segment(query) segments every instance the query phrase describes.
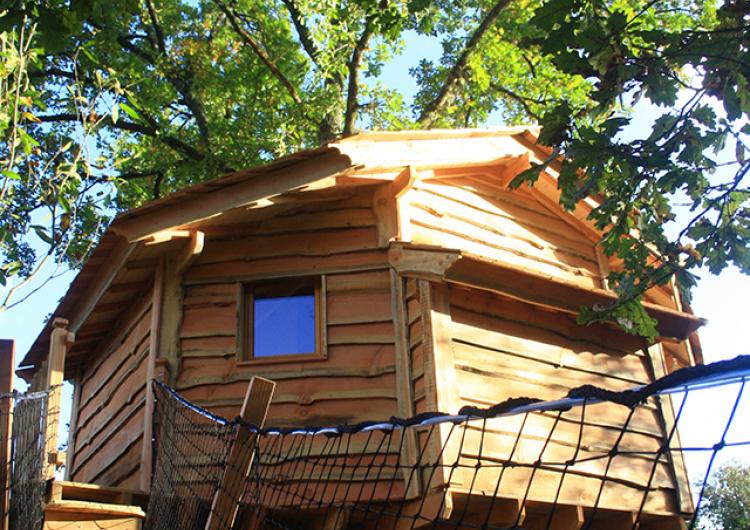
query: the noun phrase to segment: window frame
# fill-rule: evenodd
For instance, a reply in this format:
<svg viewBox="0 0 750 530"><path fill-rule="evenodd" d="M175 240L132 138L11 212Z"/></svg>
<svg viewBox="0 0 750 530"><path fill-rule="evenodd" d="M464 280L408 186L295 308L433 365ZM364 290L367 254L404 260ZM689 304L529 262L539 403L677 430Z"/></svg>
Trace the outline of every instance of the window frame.
<svg viewBox="0 0 750 530"><path fill-rule="evenodd" d="M325 275L303 275L297 276L281 277L262 279L238 283L237 337L236 356L237 365L242 366L279 363L319 361L327 359L327 341L326 280ZM293 281L302 282L308 280L312 280L315 309L315 352L282 354L259 357L254 357L254 289L260 285L271 285L279 283Z"/></svg>

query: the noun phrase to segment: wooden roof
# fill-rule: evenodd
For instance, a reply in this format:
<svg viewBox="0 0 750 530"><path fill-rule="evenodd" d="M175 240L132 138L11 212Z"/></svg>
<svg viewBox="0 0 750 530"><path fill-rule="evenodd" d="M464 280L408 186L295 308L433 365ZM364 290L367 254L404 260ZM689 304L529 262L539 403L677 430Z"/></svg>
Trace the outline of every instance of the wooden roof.
<svg viewBox="0 0 750 530"><path fill-rule="evenodd" d="M183 243L170 241L173 231L212 228L217 230L253 209L260 215L270 215L288 199L302 200L354 186L369 186L396 180L408 166L450 176L451 168L497 165L519 160L526 165L531 161L541 162L551 154L550 149L535 144L537 128L512 127L486 130L441 130L362 133L333 141L315 149L298 152L269 163L240 171L192 186L118 215L76 278L23 360L19 372L22 376L46 356L51 321L57 317L67 318L77 338L69 354L70 363L74 364L106 340L115 322L122 317L133 300L148 292L159 255ZM543 204L559 209L555 165L540 177L532 190ZM594 198L581 203L566 219L595 243L600 235L586 217L596 204ZM147 245L149 238L168 242L158 245Z"/></svg>

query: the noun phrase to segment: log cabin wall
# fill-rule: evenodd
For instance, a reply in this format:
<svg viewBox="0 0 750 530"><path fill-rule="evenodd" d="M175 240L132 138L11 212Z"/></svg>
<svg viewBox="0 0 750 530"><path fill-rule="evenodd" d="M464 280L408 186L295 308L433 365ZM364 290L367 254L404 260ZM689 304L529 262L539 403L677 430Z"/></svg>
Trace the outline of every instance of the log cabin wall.
<svg viewBox="0 0 750 530"><path fill-rule="evenodd" d="M538 201L534 193L525 188L510 190L496 175L469 174L463 177L417 180L408 194L411 239L416 243L423 243L462 250L483 257L521 267L559 279L573 282L584 287L607 288L606 278L610 271L621 269L619 258L608 258L579 227L565 221L573 217L559 209L554 211ZM671 283L649 289L644 296L644 300L677 310L683 310L676 287ZM670 354L669 371L694 364L693 351L688 341L665 343L665 348Z"/></svg>
<svg viewBox="0 0 750 530"><path fill-rule="evenodd" d="M149 349L151 310L151 299L150 294L134 306L121 325L112 331L110 344L105 346L97 357L84 365L79 382L79 393L75 433L72 442L75 449L70 471L70 480L137 489L140 480L139 471L141 457L146 389L146 371Z"/></svg>
<svg viewBox="0 0 750 530"><path fill-rule="evenodd" d="M586 287L602 287L602 277L593 243L577 230L538 202L528 191L521 189L511 191L497 183L498 179L482 175L473 175L461 178L417 181L408 195L410 204L411 234L414 242L459 249L484 257L522 267L554 277L569 280Z"/></svg>
<svg viewBox="0 0 750 530"><path fill-rule="evenodd" d="M355 197L323 205L314 203L251 225L207 234L204 252L185 273L182 323L179 329L180 367L175 386L185 397L224 416L233 417L237 414L248 382L253 375L268 377L278 383L267 421L269 425L333 424L386 418L398 414L395 375L395 341L391 302L390 275L385 249L379 247L371 193L361 193ZM323 275L326 360L289 361L281 358L277 361L267 360L260 364L239 361L237 356L238 300L243 281L299 276Z"/></svg>
<svg viewBox="0 0 750 530"><path fill-rule="evenodd" d="M572 388L585 384L593 384L619 390L651 381L652 370L649 357L641 351L639 341L615 329L602 326L578 326L573 316L546 310L486 292L452 285L449 290L451 347L455 365L457 405L487 406L514 397L534 397L546 400L562 397ZM499 458L511 458L532 464L537 459L557 413L530 414L523 427L524 416L490 420L482 444L483 455ZM611 478L601 502L601 507L637 511L643 494L618 483L646 486L652 464L649 458L614 459L608 474ZM609 406L605 408L592 406L587 409L583 436L586 441L578 458L605 453L616 438L629 410L625 407ZM662 414L653 404L638 408L620 445L622 449L657 451L665 436ZM601 458L579 467L565 479L560 502L593 506L606 460ZM573 456L578 439L581 408L563 414L544 453L544 460L564 462ZM645 511L674 513L677 509L673 469L663 461L657 468ZM551 502L556 492L561 474L541 469L536 471L528 499ZM525 490L532 468L515 467L505 470L500 494L514 495ZM462 454L474 461L479 453L480 430L469 429ZM475 488L493 491L498 473L487 470L479 474ZM462 478L458 473L452 486L459 489L467 487L469 477ZM515 452L513 447L518 431L523 433Z"/></svg>

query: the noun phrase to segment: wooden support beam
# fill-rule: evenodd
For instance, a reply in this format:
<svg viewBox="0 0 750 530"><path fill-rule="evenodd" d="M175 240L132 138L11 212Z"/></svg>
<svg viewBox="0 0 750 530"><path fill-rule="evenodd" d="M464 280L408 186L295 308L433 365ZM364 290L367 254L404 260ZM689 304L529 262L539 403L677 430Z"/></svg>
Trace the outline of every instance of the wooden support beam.
<svg viewBox="0 0 750 530"><path fill-rule="evenodd" d="M58 452L58 445L59 423L65 360L67 351L75 339L75 335L68 331L68 320L61 318L55 318L52 324L49 352L47 360L45 388L49 390L47 415L47 427L45 437L45 450L44 454L47 460L44 475L45 479L53 479L57 468L64 462L64 454Z"/></svg>
<svg viewBox="0 0 750 530"><path fill-rule="evenodd" d="M146 371L146 398L144 414L143 437L141 455L140 478L140 486L141 490L148 492L151 484L153 447L152 441L153 435L153 419L155 399L153 388L153 383L156 367L156 361L160 344L161 319L165 269L165 261L162 256L155 271L152 292L151 315L149 339L149 350Z"/></svg>
<svg viewBox="0 0 750 530"><path fill-rule="evenodd" d="M0 530L8 530L9 526L8 516L9 512L9 497L11 462L11 436L13 404L13 373L15 361L15 345L13 340L0 339Z"/></svg>
<svg viewBox="0 0 750 530"><path fill-rule="evenodd" d="M531 167L530 164L530 157L528 152L512 159L504 166L500 178L500 186L507 187L517 175Z"/></svg>
<svg viewBox="0 0 750 530"><path fill-rule="evenodd" d="M111 224L111 230L126 237L130 241L138 241L163 230L179 228L186 224L216 216L230 209L257 202L298 187L308 185L318 180L345 170L352 166L351 159L336 152L331 151L311 159L303 165L292 165L263 173L257 174L252 178L242 180L222 188L210 189L207 185L202 193L183 194L178 202L172 197L153 202L148 209L144 207L130 215L123 215ZM158 204L162 205L158 208L154 207Z"/></svg>
<svg viewBox="0 0 750 530"><path fill-rule="evenodd" d="M391 241L407 241L411 239L409 204L406 194L413 186L417 178L416 170L409 165L392 181L377 188L373 196L373 210L376 220L378 235L378 245L386 248Z"/></svg>
<svg viewBox="0 0 750 530"><path fill-rule="evenodd" d="M235 521L242 495L244 491L254 452L257 435L246 428L240 426L236 433L236 437L231 447L224 474L220 485L215 494L205 530L223 530L232 527ZM240 417L244 422L263 427L275 388L275 383L267 379L254 376L248 387L240 414Z"/></svg>
<svg viewBox="0 0 750 530"><path fill-rule="evenodd" d="M420 304L422 313L423 344L427 360L425 394L434 396L434 410L447 413L456 413L459 404L456 384L454 352L450 334L451 318L446 285L420 280L418 284ZM443 423L436 427L438 434L432 436L430 450L432 454L428 461L437 463L438 467L430 484L424 484L423 489L445 489L445 498L439 518L448 519L453 509L452 497L449 489L451 481L461 483L463 470L450 467L459 458L459 432L450 424Z"/></svg>
<svg viewBox="0 0 750 530"><path fill-rule="evenodd" d="M75 333L89 317L100 299L110 286L115 277L126 262L135 249L136 245L131 245L124 238L121 237L108 256L106 262L99 267L99 272L96 277L90 284L85 297L82 298L82 304L77 309L71 318L69 328L71 332Z"/></svg>
<svg viewBox="0 0 750 530"><path fill-rule="evenodd" d="M173 239L186 238L190 238L192 231L184 229L183 230L177 229L167 229L155 233L151 235L144 240L144 244L147 246L155 245L173 240Z"/></svg>
<svg viewBox="0 0 750 530"><path fill-rule="evenodd" d="M396 370L396 390L399 414L403 419L415 415L410 353L408 333L408 322L404 281L392 268L390 272L391 296L391 303L394 327ZM402 444L402 452L401 456L404 466L402 470L405 483L408 487L405 498L411 499L420 495L422 491L421 476L420 471L413 471L410 467L418 462L419 456L415 429L402 429L401 435L407 437Z"/></svg>
<svg viewBox="0 0 750 530"><path fill-rule="evenodd" d="M74 463L76 439L76 433L78 421L80 401L82 386L82 377L79 369L79 372L73 381L74 388L73 393L73 400L72 400L70 421L68 429L68 443L66 457L66 461L65 476L66 480L70 480Z"/></svg>
<svg viewBox="0 0 750 530"><path fill-rule="evenodd" d="M676 483L675 491L680 512L684 514L692 514L695 509L693 502L688 472L683 456L679 432L676 423L676 417L671 395L665 396L653 396L659 408L662 423L661 427L665 441L671 431L675 431L669 443L670 450L665 457L671 464L670 468ZM657 379L667 375L663 348L661 344L656 344L649 347L644 347L644 351L648 356L653 372L653 378Z"/></svg>
<svg viewBox="0 0 750 530"><path fill-rule="evenodd" d="M188 243L181 253L178 259L176 273L179 277L186 271L193 262L203 251L205 240L205 234L201 231L195 230L191 232Z"/></svg>

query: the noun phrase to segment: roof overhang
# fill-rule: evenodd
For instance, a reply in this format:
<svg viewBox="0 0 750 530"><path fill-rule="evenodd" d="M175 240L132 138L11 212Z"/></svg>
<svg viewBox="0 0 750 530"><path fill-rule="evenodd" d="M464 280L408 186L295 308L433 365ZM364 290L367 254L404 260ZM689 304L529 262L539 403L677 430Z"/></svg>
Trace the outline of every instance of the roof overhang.
<svg viewBox="0 0 750 530"><path fill-rule="evenodd" d="M390 263L401 275L435 281L459 284L494 292L519 300L570 314L578 314L582 306L604 306L618 300L614 293L602 289L580 286L564 280L500 262L490 260L457 250L431 246L402 243L392 243L389 252ZM704 324L705 320L688 313L649 303L644 303L645 310L657 321L657 330L662 337L684 340Z"/></svg>

